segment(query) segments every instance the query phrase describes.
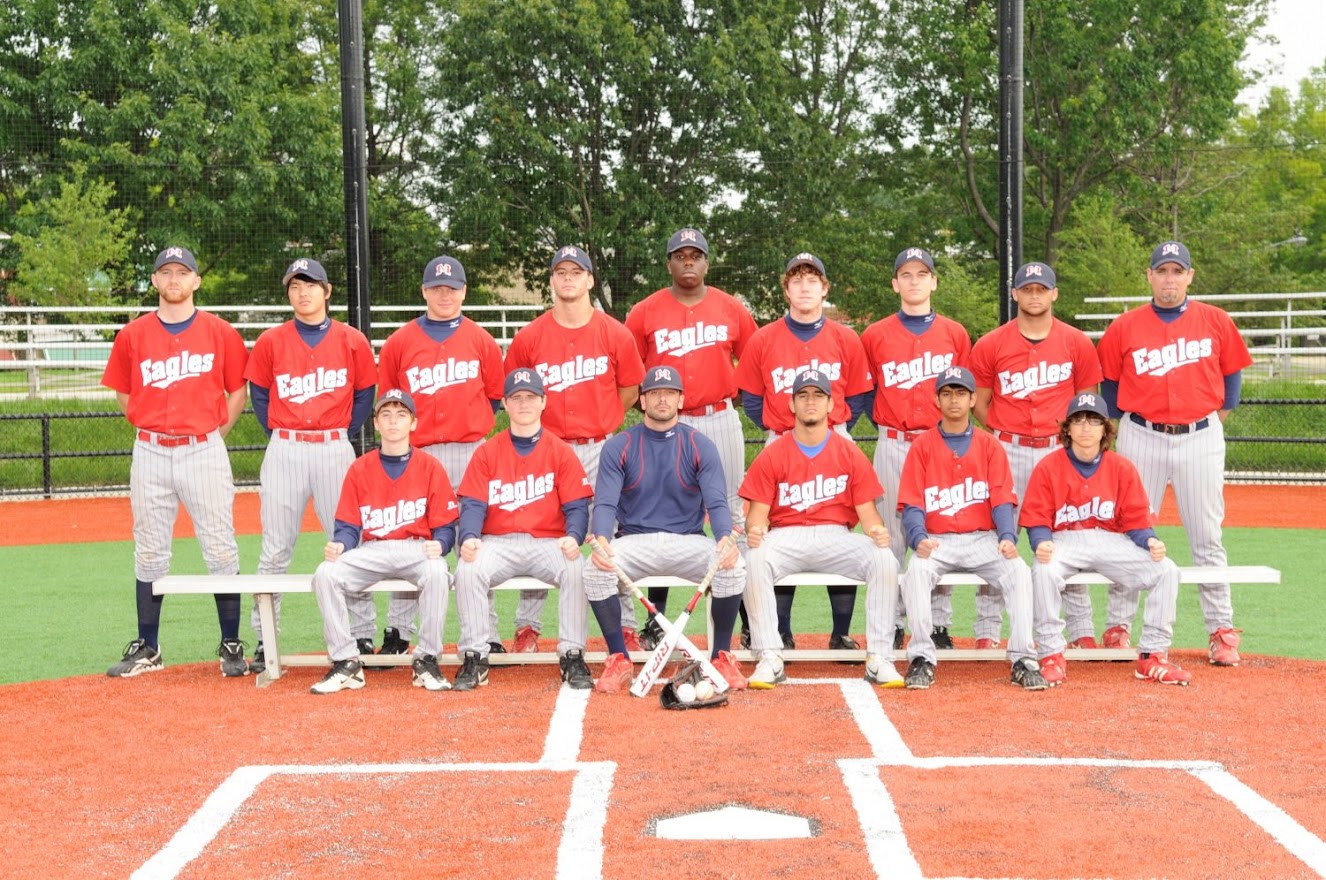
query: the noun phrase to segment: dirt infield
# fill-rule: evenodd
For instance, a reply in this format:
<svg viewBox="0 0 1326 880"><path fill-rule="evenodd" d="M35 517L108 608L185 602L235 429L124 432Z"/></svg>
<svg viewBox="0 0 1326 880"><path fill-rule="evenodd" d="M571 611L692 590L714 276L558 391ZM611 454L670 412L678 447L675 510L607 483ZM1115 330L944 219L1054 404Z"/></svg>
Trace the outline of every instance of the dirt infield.
<svg viewBox="0 0 1326 880"><path fill-rule="evenodd" d="M1222 877L1305 878L1326 874L1325 701L1312 696L1326 692L1326 664L1254 657L1237 669L1215 670L1188 652L1177 657L1197 675L1189 689L1134 681L1129 664L1073 664L1067 685L1037 695L1012 688L1003 663L943 663L935 688L924 692L875 690L861 681L859 667L803 663L788 668L795 680L770 692L739 692L724 709L667 713L655 700L562 691L550 667L496 668L488 689L435 695L412 687L404 669L373 673L365 690L317 698L306 691L319 672L300 668L263 691L251 679L222 680L211 663L182 667L127 681L95 676L4 687L7 722L0 730L0 803L6 811L0 846L6 876L271 877L390 876L547 878L732 877ZM811 837L773 840L667 840L654 836L658 821L733 805L805 819Z"/></svg>
<svg viewBox="0 0 1326 880"><path fill-rule="evenodd" d="M128 499L123 497L0 502L0 517L23 516L27 521L46 524L43 532L33 533L31 529L0 529L0 546L43 543L71 543L132 540L132 520ZM1224 524L1229 527L1326 528L1326 486L1232 484L1225 487L1227 513ZM238 534L259 534L261 530L258 495L252 491L237 494L235 505L235 525ZM1172 491L1168 491L1159 517L1162 525L1180 525ZM175 530L175 537L193 537L192 523L182 509ZM305 531L316 531L319 527L310 507L305 513L303 527Z"/></svg>

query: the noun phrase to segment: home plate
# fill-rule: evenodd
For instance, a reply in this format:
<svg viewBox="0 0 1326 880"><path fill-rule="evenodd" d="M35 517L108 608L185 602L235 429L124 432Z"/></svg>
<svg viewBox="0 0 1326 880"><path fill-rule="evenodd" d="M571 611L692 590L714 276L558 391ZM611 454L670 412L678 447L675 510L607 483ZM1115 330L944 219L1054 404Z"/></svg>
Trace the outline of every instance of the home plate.
<svg viewBox="0 0 1326 880"><path fill-rule="evenodd" d="M808 819L780 813L734 806L728 806L720 809L684 815L656 821L655 836L662 839L687 840L758 840L808 838L814 836Z"/></svg>

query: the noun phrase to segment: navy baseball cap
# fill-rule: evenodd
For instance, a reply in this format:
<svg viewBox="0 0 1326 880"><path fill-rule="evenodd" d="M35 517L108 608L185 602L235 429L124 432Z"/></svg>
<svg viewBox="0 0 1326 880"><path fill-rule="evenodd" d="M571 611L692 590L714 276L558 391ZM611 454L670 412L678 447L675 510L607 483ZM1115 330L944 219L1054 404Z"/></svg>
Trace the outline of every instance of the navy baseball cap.
<svg viewBox="0 0 1326 880"><path fill-rule="evenodd" d="M508 397L520 391L527 391L542 396L546 396L544 384L541 377L537 371L531 368L518 368L509 372L505 378L503 396Z"/></svg>
<svg viewBox="0 0 1326 880"><path fill-rule="evenodd" d="M328 283L329 281L326 271L319 261L307 258L301 258L293 261L284 274L282 283L287 286L293 278L302 276L316 282Z"/></svg>
<svg viewBox="0 0 1326 880"><path fill-rule="evenodd" d="M642 393L657 389L673 389L679 391L684 391L682 380L676 368L669 366L656 366L648 369L641 386Z"/></svg>
<svg viewBox="0 0 1326 880"><path fill-rule="evenodd" d="M1041 262L1030 262L1025 264L1017 271L1013 283L1013 288L1020 288L1030 284L1039 284L1050 290L1057 286L1054 270L1046 264Z"/></svg>
<svg viewBox="0 0 1326 880"><path fill-rule="evenodd" d="M832 395L831 382L826 374L818 370L807 370L798 374L794 380L792 388L793 396L805 388L812 387L817 388L827 395Z"/></svg>
<svg viewBox="0 0 1326 880"><path fill-rule="evenodd" d="M820 275L827 277L827 273L823 262L816 256L808 252L801 252L790 259L785 267L784 274L790 273L795 268L802 265L809 265L815 268Z"/></svg>
<svg viewBox="0 0 1326 880"><path fill-rule="evenodd" d="M427 289L442 286L458 290L465 287L467 282L464 267L459 261L452 257L446 256L439 256L429 262L424 271L422 281L422 288Z"/></svg>
<svg viewBox="0 0 1326 880"><path fill-rule="evenodd" d="M378 413L384 406L390 403L398 403L405 407L413 415L417 415L416 407L412 397L408 392L400 389L391 389L381 393L374 405L374 414Z"/></svg>
<svg viewBox="0 0 1326 880"><path fill-rule="evenodd" d="M587 253L579 247L572 245L565 245L556 250L550 263L550 271L555 269L562 262L572 262L592 274L594 271L592 263Z"/></svg>
<svg viewBox="0 0 1326 880"><path fill-rule="evenodd" d="M1155 269L1167 263L1177 263L1185 270L1191 269L1192 265L1189 251L1185 245L1177 241L1166 241L1158 245L1152 253L1150 268Z"/></svg>
<svg viewBox="0 0 1326 880"><path fill-rule="evenodd" d="M164 249L157 255L154 265L154 272L167 263L176 263L184 266L194 273L198 273L198 267L194 256L187 248L172 246Z"/></svg>
<svg viewBox="0 0 1326 880"><path fill-rule="evenodd" d="M951 386L960 387L974 393L976 388L974 378L968 370L960 366L951 366L935 378L935 392L938 393L942 388Z"/></svg>
<svg viewBox="0 0 1326 880"><path fill-rule="evenodd" d="M922 263L933 272L936 270L932 256L924 249L917 247L911 247L900 252L895 259L894 270L895 277L898 272L907 262L918 261Z"/></svg>
<svg viewBox="0 0 1326 880"><path fill-rule="evenodd" d="M709 245L703 233L691 227L686 227L674 233L668 241L667 250L667 256L682 248L691 247L703 252L707 257L709 253Z"/></svg>
<svg viewBox="0 0 1326 880"><path fill-rule="evenodd" d="M1076 413L1087 412L1097 414L1103 419L1108 419L1109 415L1103 396L1093 392L1085 392L1077 395L1071 400L1065 417L1070 420Z"/></svg>

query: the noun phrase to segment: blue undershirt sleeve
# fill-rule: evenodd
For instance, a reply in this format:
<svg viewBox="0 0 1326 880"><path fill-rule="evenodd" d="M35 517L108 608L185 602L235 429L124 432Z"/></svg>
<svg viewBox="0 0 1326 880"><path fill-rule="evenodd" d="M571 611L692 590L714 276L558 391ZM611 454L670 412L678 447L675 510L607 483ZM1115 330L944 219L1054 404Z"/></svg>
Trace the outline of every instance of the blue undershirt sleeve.
<svg viewBox="0 0 1326 880"><path fill-rule="evenodd" d="M733 517L728 504L726 480L718 454L717 448L709 444L704 446L697 478L700 488L702 499L709 516L710 523L715 539L720 540L731 532L733 525Z"/></svg>
<svg viewBox="0 0 1326 880"><path fill-rule="evenodd" d="M455 544L456 536L455 522L446 525L437 527L432 530L432 539L437 541L441 544L442 554L444 556L449 553Z"/></svg>
<svg viewBox="0 0 1326 880"><path fill-rule="evenodd" d="M269 438L272 432L269 426L268 415L270 396L270 392L268 388L249 382L249 396L258 424Z"/></svg>
<svg viewBox="0 0 1326 880"><path fill-rule="evenodd" d="M1141 548L1149 551L1147 543L1150 539L1157 536L1153 528L1147 526L1146 528L1129 530L1127 533L1130 539Z"/></svg>
<svg viewBox="0 0 1326 880"><path fill-rule="evenodd" d="M602 448L595 489L592 519L592 532L594 536L601 535L612 537L615 533L615 526L618 521L618 506L624 478L620 456L617 451L621 448L619 444L611 441ZM609 447L613 450L610 454Z"/></svg>
<svg viewBox="0 0 1326 880"><path fill-rule="evenodd" d="M745 390L741 391L742 405L744 411L750 421L762 430L767 430L763 420L763 398Z"/></svg>
<svg viewBox="0 0 1326 880"><path fill-rule="evenodd" d="M1242 374L1240 370L1234 373L1224 376L1224 401L1221 409L1226 411L1234 409L1241 402Z"/></svg>
<svg viewBox="0 0 1326 880"><path fill-rule="evenodd" d="M1041 526L1032 526L1027 529L1028 542L1030 547L1034 553L1041 543L1052 540L1052 531L1049 527Z"/></svg>
<svg viewBox="0 0 1326 880"><path fill-rule="evenodd" d="M1110 417L1116 419L1122 417L1123 413L1119 408L1117 403L1118 391L1118 381L1107 379L1103 379L1101 385L1101 393L1107 407Z"/></svg>
<svg viewBox="0 0 1326 880"><path fill-rule="evenodd" d="M849 407L849 416L846 426L848 431L850 432L862 414L868 410L873 399L873 391L854 395L848 396L846 402Z"/></svg>
<svg viewBox="0 0 1326 880"><path fill-rule="evenodd" d="M373 406L375 391L375 386L355 390L349 429L350 434L357 434L369 418Z"/></svg>
<svg viewBox="0 0 1326 880"><path fill-rule="evenodd" d="M925 525L925 512L920 508L913 505L907 505L903 508L901 519L908 546L914 551L919 542L929 537Z"/></svg>
<svg viewBox="0 0 1326 880"><path fill-rule="evenodd" d="M361 528L337 518L334 525L333 541L341 543L346 550L354 549L359 545L361 536Z"/></svg>
<svg viewBox="0 0 1326 880"><path fill-rule="evenodd" d="M992 515L999 541L1008 540L1016 544L1018 528L1015 517L1015 506L1010 502L995 506L992 511Z"/></svg>
<svg viewBox="0 0 1326 880"><path fill-rule="evenodd" d="M482 534L483 526L486 520L487 504L480 500L463 495L460 499L459 535L460 544L471 538L479 538Z"/></svg>
<svg viewBox="0 0 1326 880"><path fill-rule="evenodd" d="M584 543L588 529L589 519L589 498L581 498L565 502L561 507L566 523L566 534L575 539L580 544Z"/></svg>

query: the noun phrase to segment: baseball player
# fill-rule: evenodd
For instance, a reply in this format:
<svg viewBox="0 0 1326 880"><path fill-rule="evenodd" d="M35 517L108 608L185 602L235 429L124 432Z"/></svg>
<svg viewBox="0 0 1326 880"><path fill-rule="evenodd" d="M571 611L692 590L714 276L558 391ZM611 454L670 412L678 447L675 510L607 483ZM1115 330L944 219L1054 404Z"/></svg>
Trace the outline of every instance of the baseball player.
<svg viewBox="0 0 1326 880"><path fill-rule="evenodd" d="M880 505L880 515L890 532L892 552L900 563L905 559L906 542L894 502L904 460L913 440L934 426L939 417L933 392L933 380L953 363L966 363L971 349L970 338L964 326L935 312L931 301L938 282L933 257L923 248L909 247L897 254L892 285L900 300L900 311L871 325L861 336L874 380L870 415L879 432L872 463L888 499ZM941 607L931 609L935 628L931 638L940 649L954 647L946 628L952 615L948 597L936 592L934 603L948 608L945 616ZM902 648L904 610L901 603L895 608L894 648Z"/></svg>
<svg viewBox="0 0 1326 880"><path fill-rule="evenodd" d="M591 523L598 540L584 566L584 587L610 654L594 690L611 694L630 687L634 670L622 634L619 594L623 591L612 565L613 561L633 580L652 575L673 575L699 582L717 558L711 606L714 628L711 659L732 689L745 688L746 681L730 651L731 634L746 581L746 569L735 543L722 542L732 529L725 478L716 445L696 429L679 423L679 411L685 406L684 383L678 368L659 364L648 369L641 387L642 422L612 437L602 448ZM703 532L706 514L719 544Z"/></svg>
<svg viewBox="0 0 1326 880"><path fill-rule="evenodd" d="M1136 678L1186 686L1192 675L1167 659L1176 607L1180 573L1152 528L1155 517L1135 466L1110 449L1116 432L1103 399L1095 392L1080 393L1069 402L1066 417L1060 424L1060 447L1037 463L1021 505L1020 524L1025 528L1036 558L1032 568L1037 643L1042 677L1052 688L1066 680L1064 625L1060 604L1067 576L1086 570L1097 571L1121 584L1136 584L1148 593Z"/></svg>
<svg viewBox="0 0 1326 880"><path fill-rule="evenodd" d="M1102 392L1113 416L1120 417L1118 450L1137 466L1153 509L1160 510L1166 483L1172 484L1195 565L1224 566L1228 559L1222 541L1225 442L1222 422L1240 400L1243 369L1252 364L1251 356L1232 319L1222 309L1187 298L1194 275L1189 249L1178 241L1165 241L1154 249L1147 275L1153 293L1152 302L1123 313L1108 326L1097 349L1104 377ZM1230 589L1227 583L1200 584L1199 601L1209 634L1209 661L1216 666L1238 665L1239 630L1234 627ZM1106 647L1126 647L1138 600L1134 590L1111 590L1105 640Z"/></svg>
<svg viewBox="0 0 1326 880"><path fill-rule="evenodd" d="M866 408L873 385L869 364L859 336L849 328L824 316L824 303L831 287L822 261L811 253L800 253L788 260L781 282L789 308L785 316L757 330L738 364L737 383L742 392L743 406L751 421L767 432L767 443L792 429L795 423L791 405L792 387L798 374L813 369L830 379L834 404L828 418L830 427L847 438L851 426ZM856 587L829 587L832 620L831 648L858 649L849 632L856 596ZM791 628L791 611L796 588L777 587L778 629L786 650L796 647Z"/></svg>
<svg viewBox="0 0 1326 880"><path fill-rule="evenodd" d="M898 503L912 556L901 582L904 598L929 596L943 575L955 570L976 573L1003 593L1010 620L1008 656L1012 664L1011 682L1031 691L1047 688L1035 659L1030 571L1016 551L1015 497L1008 461L1002 447L990 434L974 429L970 416L974 403L975 381L969 370L954 364L934 380L941 422L914 441L903 466ZM933 683L937 660L930 628L930 603L916 600L906 608L913 625L906 685L910 689L926 689Z"/></svg>
<svg viewBox="0 0 1326 880"><path fill-rule="evenodd" d="M121 661L108 668L108 677L130 677L164 668L158 639L162 596L153 596L153 582L169 572L174 524L181 502L192 518L209 574L236 575L239 557L233 522L234 487L230 462L223 439L239 417L247 400L243 376L248 353L238 332L223 320L195 308L194 295L202 282L193 253L174 245L158 253L150 280L158 295L157 310L132 321L117 334L101 383L115 392L118 405L136 431L130 475L131 506L134 524L136 593L138 636L126 646ZM245 676L248 670L239 636L240 596L216 594L215 600L222 638L217 651L223 676Z"/></svg>
<svg viewBox="0 0 1326 880"><path fill-rule="evenodd" d="M458 506L445 471L435 459L410 446L410 435L417 425L415 402L407 391L392 389L380 393L374 408L374 424L381 441L380 448L355 460L346 475L337 509L333 539L326 544L323 561L314 573L313 588L323 618L325 639L332 666L327 675L310 689L315 694L328 694L365 686L358 646L347 625L346 594L362 592L381 579L398 578L414 583L419 589L420 628L412 665L414 686L437 692L451 688L438 666L450 584L446 555L454 544Z"/></svg>
<svg viewBox="0 0 1326 880"><path fill-rule="evenodd" d="M325 268L316 260L304 258L293 260L282 279L295 317L260 334L244 372L256 418L270 438L260 473L262 547L257 574L283 574L288 570L309 498L327 538L333 535L335 514L342 482L356 455L348 437L357 434L371 412L377 373L371 345L361 331L329 317L327 307L332 291ZM374 612L371 594L359 593L349 600L352 628L361 653L373 653ZM251 611L251 625L259 640L249 668L255 674L265 670L265 654L257 605ZM278 624L281 595L277 593L273 602Z"/></svg>
<svg viewBox="0 0 1326 880"><path fill-rule="evenodd" d="M745 471L744 434L733 402L737 395L735 365L757 327L748 309L736 298L704 282L709 265L709 244L701 231L685 227L672 235L667 244L667 268L673 284L650 295L633 307L624 321L634 338L646 368L663 365L676 369L688 390L679 421L698 430L716 445L726 480L729 508L738 529L741 525L741 505L737 491ZM652 621L639 633L642 645L651 651L661 635ZM667 588L650 588L649 597L660 611L666 610Z"/></svg>
<svg viewBox="0 0 1326 880"><path fill-rule="evenodd" d="M489 668L488 630L492 587L514 576L532 576L558 585L559 605L558 649L562 678L573 689L588 689L594 685L584 659L588 611L582 582L580 546L587 534L590 487L581 464L567 443L542 429L541 418L546 402L542 379L530 368L512 370L504 382L504 398L511 428L495 436L479 447L467 468L460 489L460 527L456 586L462 665L453 682L454 690L469 690L487 685Z"/></svg>
<svg viewBox="0 0 1326 880"><path fill-rule="evenodd" d="M890 538L875 505L883 490L868 460L855 444L828 428L834 403L831 380L823 370L803 370L794 381L790 406L797 426L760 452L743 481L741 495L750 502L747 518L749 584L745 598L752 623L752 645L760 660L748 681L751 688L770 689L786 679L776 624L774 582L788 574L805 571L826 571L850 577L867 584L867 680L884 687L900 687L903 681L889 657L892 617L898 589L898 564L890 549ZM859 520L866 534L851 532ZM919 602L929 598L918 593Z"/></svg>
<svg viewBox="0 0 1326 880"><path fill-rule="evenodd" d="M1016 495L1022 498L1035 465L1059 448L1060 416L1076 394L1097 389L1102 377L1093 344L1083 332L1053 317L1052 307L1059 294L1054 270L1044 263L1030 262L1019 268L1014 278L1012 296L1018 307L1016 318L983 336L974 346L969 365L977 384L974 413L1004 447L1013 476ZM1085 585L1067 587L1062 598L1072 647L1096 648L1090 596ZM977 590L975 631L977 648L997 648L1000 643L1002 602L999 594L986 586ZM951 615L951 588L941 587L936 592L944 594L945 614ZM951 616L940 617L935 611L935 624L947 626Z"/></svg>
<svg viewBox="0 0 1326 880"><path fill-rule="evenodd" d="M549 266L553 307L517 332L507 352L504 366L508 372L521 367L534 369L542 379L547 396L542 421L545 428L571 445L593 486L596 482L601 450L606 439L621 426L626 410L636 404L644 370L636 344L622 323L595 308L589 295L595 281L590 257L579 247L568 245L555 250ZM546 591L523 591L517 609L515 651L536 651ZM635 625L633 597L621 597L623 620L629 622L623 633L629 650L642 650Z"/></svg>
<svg viewBox="0 0 1326 880"><path fill-rule="evenodd" d="M442 463L454 492L459 485L467 463L494 426L494 414L501 401L503 375L502 354L491 334L460 312L468 290L464 266L452 256L440 256L431 260L424 269L420 293L427 307L424 315L403 325L386 340L379 359L379 389L399 388L410 392L418 407L418 430L411 436L413 444ZM381 653L403 653L408 650L416 609L416 598L411 594L393 594L389 602L388 617ZM495 614L490 621L489 639L495 651L502 652Z"/></svg>

